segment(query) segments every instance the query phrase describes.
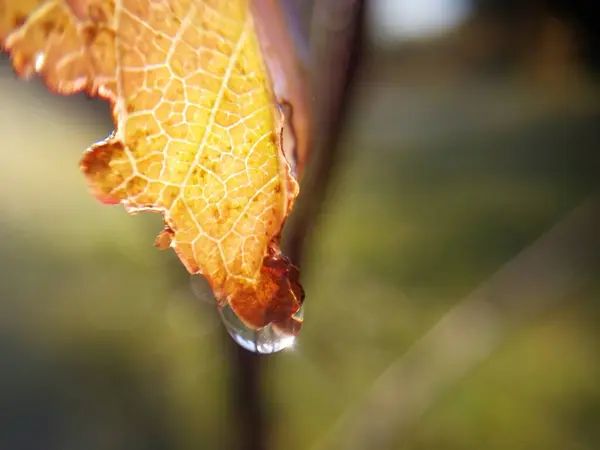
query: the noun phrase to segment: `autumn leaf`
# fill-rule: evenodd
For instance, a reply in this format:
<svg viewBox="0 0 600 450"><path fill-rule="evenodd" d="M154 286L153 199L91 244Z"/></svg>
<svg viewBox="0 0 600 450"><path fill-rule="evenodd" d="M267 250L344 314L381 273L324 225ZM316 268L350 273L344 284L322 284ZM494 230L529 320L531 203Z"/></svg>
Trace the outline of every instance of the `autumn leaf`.
<svg viewBox="0 0 600 450"><path fill-rule="evenodd" d="M166 226L155 244L162 248L172 247L190 273L206 276L220 305L228 303L246 325L257 329L270 323L295 334L300 326L292 317L304 300L297 269L282 255L279 246L280 233L300 188L282 151L283 116L276 99L248 0L0 0L0 44L10 55L16 72L25 78L40 73L48 87L60 95L83 91L111 102L116 130L110 137L86 150L80 165L96 197L106 204L123 204L130 213L148 210L162 213Z"/></svg>

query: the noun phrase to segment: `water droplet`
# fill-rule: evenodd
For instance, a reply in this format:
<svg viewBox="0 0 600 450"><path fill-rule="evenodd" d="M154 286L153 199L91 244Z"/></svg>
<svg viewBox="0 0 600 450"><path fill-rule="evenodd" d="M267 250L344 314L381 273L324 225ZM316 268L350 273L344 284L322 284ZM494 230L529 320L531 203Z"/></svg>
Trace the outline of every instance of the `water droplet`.
<svg viewBox="0 0 600 450"><path fill-rule="evenodd" d="M271 323L264 327L259 329L252 329L245 325L238 317L227 303L220 311L223 322L229 334L240 346L249 351L261 354L269 354L293 347L303 319L303 306L284 324Z"/></svg>

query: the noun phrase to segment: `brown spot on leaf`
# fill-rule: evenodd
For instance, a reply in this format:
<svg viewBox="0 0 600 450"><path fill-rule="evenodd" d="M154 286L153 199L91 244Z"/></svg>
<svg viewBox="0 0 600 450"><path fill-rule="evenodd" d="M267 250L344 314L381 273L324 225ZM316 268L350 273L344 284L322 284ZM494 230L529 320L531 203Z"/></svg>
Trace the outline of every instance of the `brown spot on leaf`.
<svg viewBox="0 0 600 450"><path fill-rule="evenodd" d="M14 26L15 28L19 28L22 27L25 23L27 19L28 18L24 15L20 13L17 13L14 18ZM2 15L2 12L0 7L0 15Z"/></svg>

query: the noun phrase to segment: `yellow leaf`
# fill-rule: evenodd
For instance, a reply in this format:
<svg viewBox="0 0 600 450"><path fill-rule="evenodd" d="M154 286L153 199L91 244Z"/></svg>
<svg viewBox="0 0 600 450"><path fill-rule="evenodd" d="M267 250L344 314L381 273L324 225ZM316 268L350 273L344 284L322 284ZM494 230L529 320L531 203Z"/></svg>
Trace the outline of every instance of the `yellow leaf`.
<svg viewBox="0 0 600 450"><path fill-rule="evenodd" d="M303 297L296 268L279 251L279 235L298 193L298 185L281 150L283 117L276 101L247 0L67 0L0 0L0 44L10 52L14 67L22 77L40 72L49 88L64 95L83 90L111 101L116 130L108 139L92 146L84 155L81 166L96 197L108 204L122 203L129 212L152 210L163 214L166 227L155 243L161 248L172 247L190 272L207 277L221 306L227 302L246 325L257 329L270 323L295 334L300 326L291 316L300 308Z"/></svg>

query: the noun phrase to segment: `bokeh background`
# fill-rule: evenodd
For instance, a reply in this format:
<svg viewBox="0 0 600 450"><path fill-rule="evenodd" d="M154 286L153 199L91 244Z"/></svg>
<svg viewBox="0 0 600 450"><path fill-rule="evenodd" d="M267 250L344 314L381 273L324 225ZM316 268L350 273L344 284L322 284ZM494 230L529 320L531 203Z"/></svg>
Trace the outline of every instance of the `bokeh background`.
<svg viewBox="0 0 600 450"><path fill-rule="evenodd" d="M598 22L590 2L459 0L367 0L359 60L347 102L336 162L320 217L307 243L302 275L307 293L305 323L295 350L260 358L260 446L265 449L592 450L600 448L600 109ZM162 222L151 213L129 217L121 207L100 206L89 194L77 164L83 149L112 131L108 105L79 96L64 98L48 93L39 81L17 81L4 55L0 69L0 450L225 449L257 446L243 441L239 411L258 406L245 403L236 386L253 374L241 373L237 355L200 280L192 280L173 254L151 246Z"/></svg>

